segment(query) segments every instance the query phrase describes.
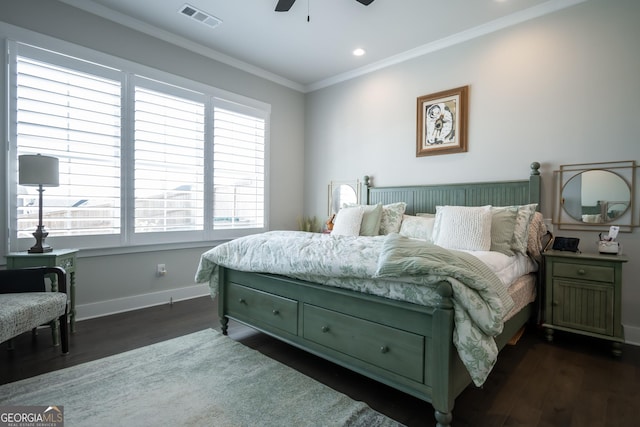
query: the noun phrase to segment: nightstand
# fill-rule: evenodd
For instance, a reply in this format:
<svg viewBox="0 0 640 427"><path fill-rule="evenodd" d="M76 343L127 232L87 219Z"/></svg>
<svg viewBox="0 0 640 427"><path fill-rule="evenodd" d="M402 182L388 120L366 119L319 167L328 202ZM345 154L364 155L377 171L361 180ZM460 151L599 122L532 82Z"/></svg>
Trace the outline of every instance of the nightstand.
<svg viewBox="0 0 640 427"><path fill-rule="evenodd" d="M554 330L566 331L604 339L611 341L613 354L617 356L621 355L621 344L625 342L621 320L621 300L622 264L628 261L626 257L618 255L606 255L594 253L578 253L555 251L548 251L543 254L544 258L544 302L545 310L543 326L545 330L547 340L552 342Z"/></svg>
<svg viewBox="0 0 640 427"><path fill-rule="evenodd" d="M62 267L66 272L69 279L67 290L69 296L70 312L70 329L73 334L75 331L75 296L76 288L75 281L77 249L55 249L50 252L44 253L12 252L6 255L8 269L43 266L51 267L56 266ZM54 328L53 333L53 340L55 346L59 341L59 331ZM54 274L51 278L51 285L53 290L57 290L57 282Z"/></svg>

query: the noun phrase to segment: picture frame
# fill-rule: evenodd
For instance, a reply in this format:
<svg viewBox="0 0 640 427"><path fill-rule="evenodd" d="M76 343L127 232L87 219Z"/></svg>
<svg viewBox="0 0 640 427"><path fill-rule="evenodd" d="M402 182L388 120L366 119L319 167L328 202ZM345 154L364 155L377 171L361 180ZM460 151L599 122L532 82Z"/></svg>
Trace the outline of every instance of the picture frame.
<svg viewBox="0 0 640 427"><path fill-rule="evenodd" d="M417 102L417 125L416 157L464 152L468 151L467 136L468 106L468 85L452 89L418 97Z"/></svg>

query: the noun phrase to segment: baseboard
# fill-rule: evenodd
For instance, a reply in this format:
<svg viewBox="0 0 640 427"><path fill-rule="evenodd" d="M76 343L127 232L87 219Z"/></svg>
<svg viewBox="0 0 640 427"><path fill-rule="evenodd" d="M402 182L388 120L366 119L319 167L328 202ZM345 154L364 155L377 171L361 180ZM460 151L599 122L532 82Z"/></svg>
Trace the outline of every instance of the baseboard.
<svg viewBox="0 0 640 427"><path fill-rule="evenodd" d="M208 284L196 285L152 293L86 304L76 305L76 320L79 321L149 307L195 298L203 296L210 295L210 290Z"/></svg>
<svg viewBox="0 0 640 427"><path fill-rule="evenodd" d="M624 330L625 342L627 344L638 346L640 346L640 327L633 326L623 325Z"/></svg>

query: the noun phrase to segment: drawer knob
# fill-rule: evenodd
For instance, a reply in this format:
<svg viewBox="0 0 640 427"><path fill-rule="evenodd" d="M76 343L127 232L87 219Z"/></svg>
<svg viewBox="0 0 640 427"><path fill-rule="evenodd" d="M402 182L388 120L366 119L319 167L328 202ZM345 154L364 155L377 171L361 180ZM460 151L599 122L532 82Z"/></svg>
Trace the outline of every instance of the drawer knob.
<svg viewBox="0 0 640 427"><path fill-rule="evenodd" d="M384 345L380 347L380 352L384 354L385 353L389 352L389 350L388 346Z"/></svg>
<svg viewBox="0 0 640 427"><path fill-rule="evenodd" d="M321 329L322 332L325 333L329 332L329 327L327 326L322 326Z"/></svg>
<svg viewBox="0 0 640 427"><path fill-rule="evenodd" d="M244 298L239 298L238 301L240 304L246 304L246 302Z"/></svg>
<svg viewBox="0 0 640 427"><path fill-rule="evenodd" d="M577 273L580 275L585 275L586 273L587 272L583 269L581 268L577 270Z"/></svg>
<svg viewBox="0 0 640 427"><path fill-rule="evenodd" d="M273 312L272 310L273 315L279 315L279 313L280 313L278 309L273 309Z"/></svg>

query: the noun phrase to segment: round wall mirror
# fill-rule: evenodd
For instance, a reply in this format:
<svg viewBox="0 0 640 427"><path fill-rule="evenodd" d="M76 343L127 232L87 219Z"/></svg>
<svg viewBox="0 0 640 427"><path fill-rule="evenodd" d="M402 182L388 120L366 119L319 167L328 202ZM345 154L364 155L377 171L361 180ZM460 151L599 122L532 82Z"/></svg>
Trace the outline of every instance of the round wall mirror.
<svg viewBox="0 0 640 427"><path fill-rule="evenodd" d="M586 170L573 176L567 181L562 189L561 204L566 213L574 219L583 223L605 223L613 221L619 218L629 209L631 197L631 188L624 178L614 172L607 170Z"/></svg>
<svg viewBox="0 0 640 427"><path fill-rule="evenodd" d="M357 195L355 190L351 185L342 184L337 186L333 187L331 194L331 214L337 213L344 204L357 204Z"/></svg>

